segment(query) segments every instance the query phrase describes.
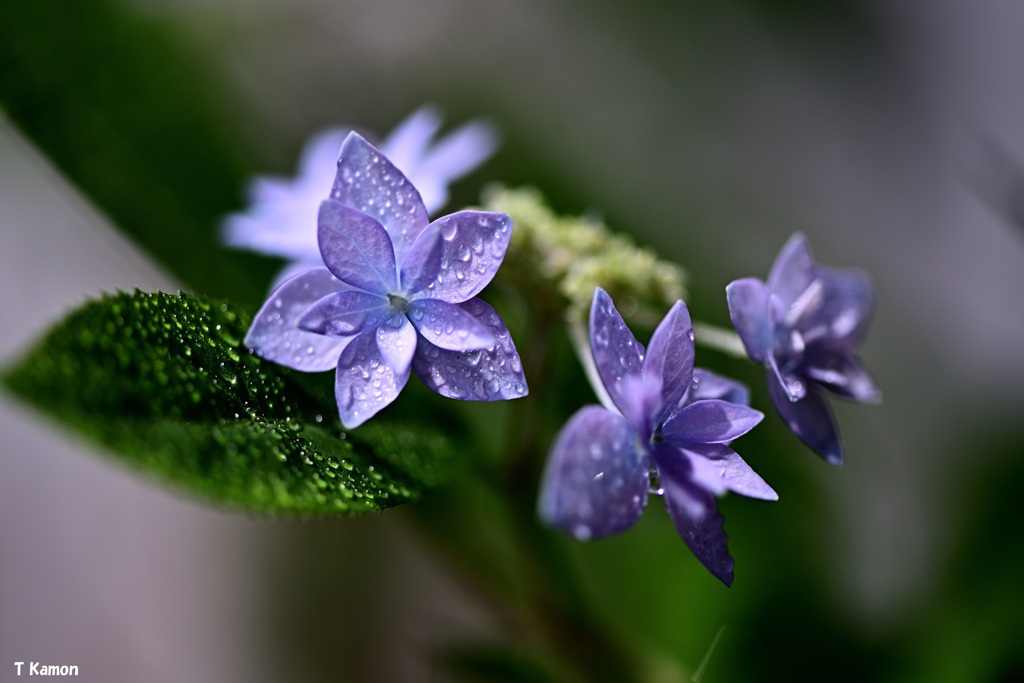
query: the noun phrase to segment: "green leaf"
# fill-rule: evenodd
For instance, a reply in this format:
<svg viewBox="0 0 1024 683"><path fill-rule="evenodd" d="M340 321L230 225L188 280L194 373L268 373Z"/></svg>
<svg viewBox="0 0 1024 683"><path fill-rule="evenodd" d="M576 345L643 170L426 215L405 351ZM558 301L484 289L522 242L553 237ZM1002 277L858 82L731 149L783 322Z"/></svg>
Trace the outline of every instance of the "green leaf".
<svg viewBox="0 0 1024 683"><path fill-rule="evenodd" d="M5 372L2 381L16 394L112 450L119 459L182 490L211 501L260 512L316 514L377 511L416 499L443 481L458 465L450 429L443 431L444 415L426 414L422 400L404 418L398 405L356 431L343 433L326 377L295 372L260 359L241 345L251 314L225 303L191 296L136 292L111 295L84 305L59 325L15 367Z"/></svg>

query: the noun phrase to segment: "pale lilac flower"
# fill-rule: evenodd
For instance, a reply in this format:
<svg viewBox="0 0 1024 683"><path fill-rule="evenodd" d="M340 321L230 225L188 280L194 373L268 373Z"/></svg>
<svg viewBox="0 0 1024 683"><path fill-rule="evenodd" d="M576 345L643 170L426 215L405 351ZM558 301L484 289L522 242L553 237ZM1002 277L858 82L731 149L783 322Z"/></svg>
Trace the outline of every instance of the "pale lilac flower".
<svg viewBox="0 0 1024 683"><path fill-rule="evenodd" d="M590 405L578 411L556 437L543 478L538 508L541 519L581 540L617 534L633 525L643 512L654 475L679 534L702 563L727 586L733 581L733 564L714 497L730 491L765 500L777 500L776 494L727 444L755 426L764 415L744 404L749 397L744 386L706 370L694 369L693 329L685 303L678 301L655 330L647 351L633 336L605 291L596 289L590 315L590 341L596 369L610 404L604 407Z"/></svg>
<svg viewBox="0 0 1024 683"><path fill-rule="evenodd" d="M324 268L312 269L293 277L277 288L255 317L245 342L263 357L300 370L314 371L337 367L336 394L341 420L347 429L359 425L396 399L413 369L426 385L444 396L466 400L493 401L525 396L527 388L520 359L505 324L495 310L476 296L494 276L503 259L511 235L512 219L504 213L461 211L430 222L417 190L387 158L356 133L350 133L343 143L331 195L319 205L318 240Z"/></svg>
<svg viewBox="0 0 1024 683"><path fill-rule="evenodd" d="M815 264L807 242L801 234L795 234L786 244L773 264L767 283L755 278L736 279L726 287L731 318L750 358L768 367L768 382L771 398L783 420L807 445L830 463L839 464L843 458L842 442L830 407L821 390L826 390L861 403L875 403L881 400L880 392L854 353L867 331L873 306L872 287L866 274L857 270L838 270Z"/></svg>
<svg viewBox="0 0 1024 683"><path fill-rule="evenodd" d="M349 129L334 128L319 133L308 142L301 156L297 175L293 178L258 176L248 185L249 208L245 211L228 216L222 225L222 238L226 245L283 258L289 262L277 277L275 287L290 277L309 269L323 267L317 240L316 223L318 207L332 185L339 150ZM428 213L433 214L448 202L448 185L476 168L494 153L499 139L492 125L480 120L466 123L442 138L435 140L442 118L438 108L428 105L419 108L403 121L380 145L380 149L419 191Z"/></svg>

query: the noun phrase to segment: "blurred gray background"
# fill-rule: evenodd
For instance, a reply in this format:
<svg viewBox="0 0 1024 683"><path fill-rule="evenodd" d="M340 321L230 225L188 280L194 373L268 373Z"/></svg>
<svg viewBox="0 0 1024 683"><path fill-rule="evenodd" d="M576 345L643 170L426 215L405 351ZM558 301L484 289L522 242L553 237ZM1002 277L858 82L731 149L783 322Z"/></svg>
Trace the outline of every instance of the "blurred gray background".
<svg viewBox="0 0 1024 683"><path fill-rule="evenodd" d="M799 561L819 564L823 597L863 638L888 638L941 603L946 578L984 476L1023 455L1021 448L990 447L995 434L1018 430L1024 402L1024 70L1024 5L1008 1L792 3L666 3L356 0L134 2L130 6L151 20L175 24L194 53L219 65L233 88L224 97L267 161L267 170L290 174L305 136L325 125L350 122L383 133L422 102L438 102L454 123L482 114L502 127L505 146L481 177L551 189L563 211L594 211L690 270L696 317L725 325L724 287L733 277L763 276L789 234L803 230L823 264L864 267L874 278L879 300L874 328L861 354L885 393L882 407L837 406L849 453L841 471L817 463L792 440L793 460L820 494L819 547ZM393 657L402 642L420 646L444 635L493 629L486 616L396 523L406 511L334 523L274 522L221 512L184 500L93 455L92 451L3 394L0 407L0 680L10 680L15 660L79 664L85 680L283 680L301 671L301 661L260 614L281 573L304 572L338 594L329 604L368 610L362 629L340 614L339 633L351 633L341 657L358 680L422 680L428 672L415 656ZM51 324L84 299L118 288L177 290L178 285L124 238L5 119L0 122L0 361L8 363ZM323 566L301 554L312 542L334 544L366 561L332 586ZM535 161L537 167L503 160L505 154Z"/></svg>

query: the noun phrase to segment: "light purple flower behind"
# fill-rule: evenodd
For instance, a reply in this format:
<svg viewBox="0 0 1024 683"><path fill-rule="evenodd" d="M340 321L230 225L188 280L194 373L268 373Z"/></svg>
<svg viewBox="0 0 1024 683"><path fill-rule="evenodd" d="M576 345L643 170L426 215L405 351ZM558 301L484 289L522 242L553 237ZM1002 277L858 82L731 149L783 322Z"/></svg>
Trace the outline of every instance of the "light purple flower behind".
<svg viewBox="0 0 1024 683"><path fill-rule="evenodd" d="M334 128L318 133L306 145L301 157L297 175L293 178L259 176L252 180L248 189L250 207L245 211L227 216L221 227L222 239L226 245L283 258L289 262L275 279L274 287L304 270L323 267L317 240L316 226L318 206L333 184L339 150L349 129ZM490 157L497 147L498 137L492 125L480 120L466 123L442 138L434 140L443 120L437 107L426 105L413 112L380 144L380 150L416 187L429 214L436 212L448 202L448 185L473 170Z"/></svg>
<svg viewBox="0 0 1024 683"><path fill-rule="evenodd" d="M822 389L861 403L875 403L881 400L881 393L854 353L868 330L873 304L873 293L867 274L857 270L838 270L815 264L804 235L794 234L785 245L772 266L767 283L753 277L732 281L726 288L731 318L751 360L766 365L771 398L782 419L809 447L830 463L839 464L843 459L843 447L836 423Z"/></svg>
<svg viewBox="0 0 1024 683"><path fill-rule="evenodd" d="M494 276L503 259L512 231L512 219L505 214L465 210L430 222L416 187L379 151L354 132L343 143L331 195L319 205L318 240L323 267L298 274L276 289L255 317L245 342L264 358L301 370L322 370L337 366L336 391L340 417L346 428L357 427L395 399L414 370L432 390L455 399L491 401L522 397L528 392L520 358L500 315L476 296Z"/></svg>
<svg viewBox="0 0 1024 683"><path fill-rule="evenodd" d="M701 562L727 586L733 582L733 564L714 497L730 491L772 501L778 496L727 444L755 426L764 415L745 405L749 397L745 386L706 370L694 369L693 330L685 303L677 302L657 328L646 351L629 330L606 291L596 289L590 313L590 341L596 368L611 405L583 407L557 435L543 477L538 507L541 519L581 540L613 535L633 526L645 508L653 471L665 496L666 506L680 535Z"/></svg>

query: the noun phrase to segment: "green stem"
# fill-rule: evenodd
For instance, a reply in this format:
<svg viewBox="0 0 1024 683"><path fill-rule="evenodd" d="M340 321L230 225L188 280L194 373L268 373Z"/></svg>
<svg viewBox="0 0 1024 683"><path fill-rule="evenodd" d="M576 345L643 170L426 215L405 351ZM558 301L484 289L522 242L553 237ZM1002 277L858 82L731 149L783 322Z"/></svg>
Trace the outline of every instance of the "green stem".
<svg viewBox="0 0 1024 683"><path fill-rule="evenodd" d="M693 325L695 337L695 342L718 351L737 358L746 358L747 354L741 339L735 332L709 324L695 321Z"/></svg>

